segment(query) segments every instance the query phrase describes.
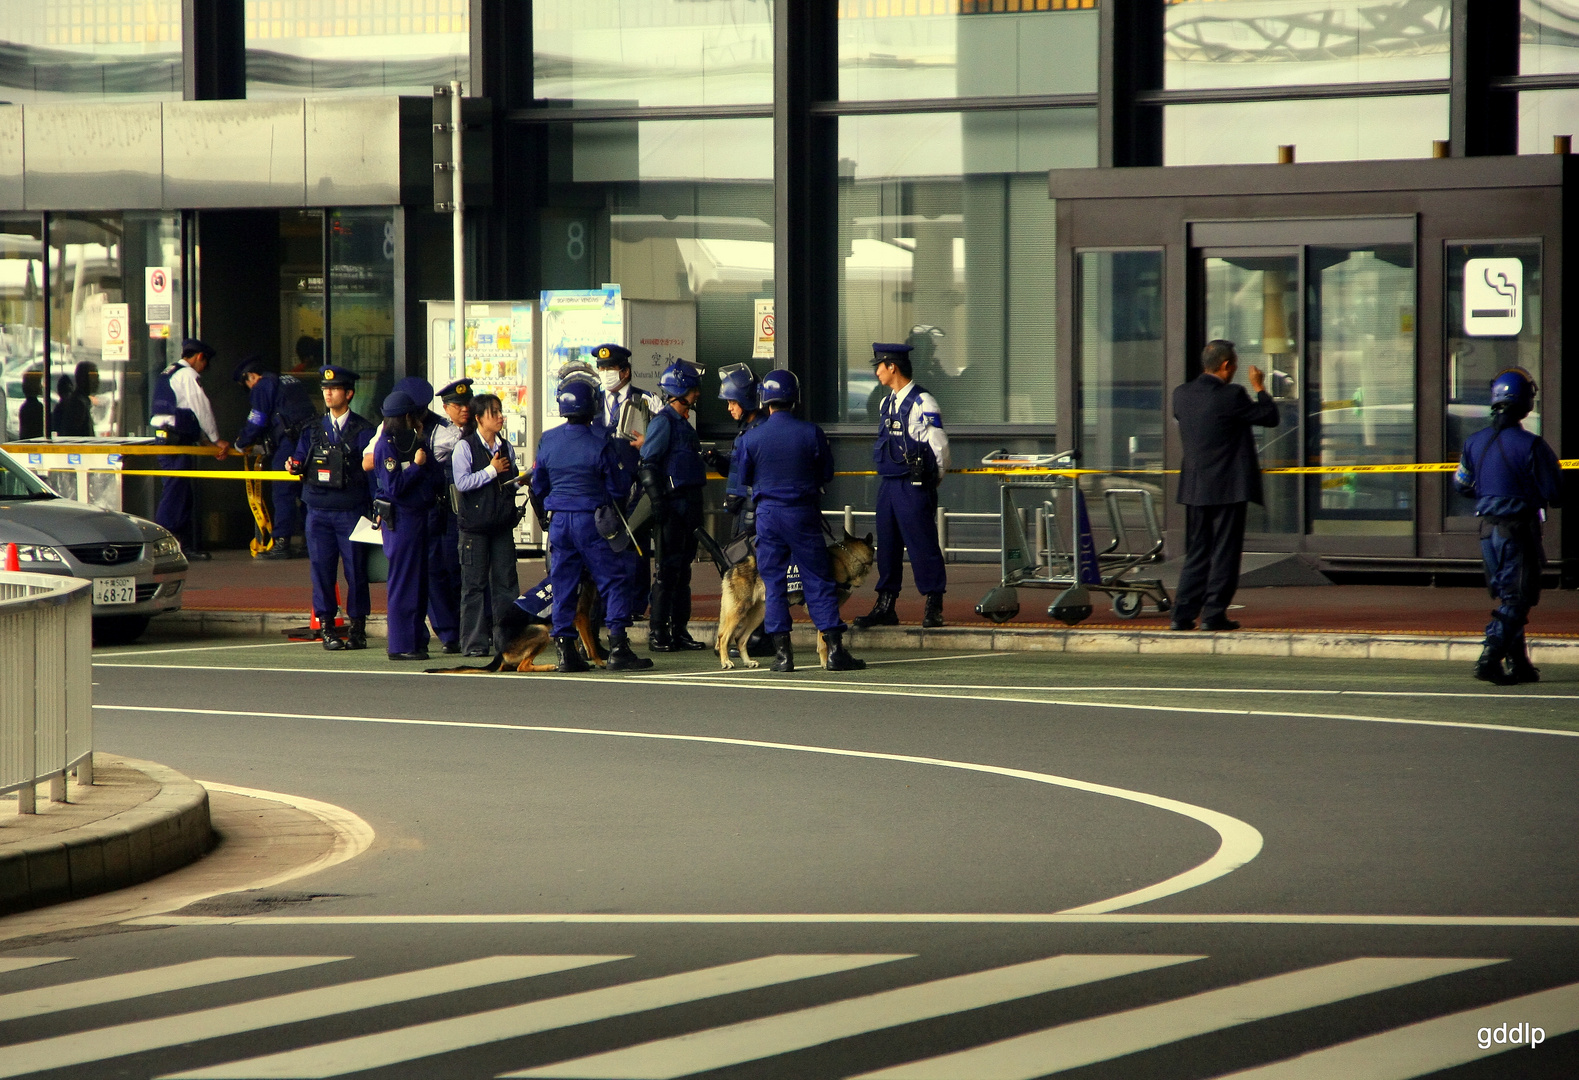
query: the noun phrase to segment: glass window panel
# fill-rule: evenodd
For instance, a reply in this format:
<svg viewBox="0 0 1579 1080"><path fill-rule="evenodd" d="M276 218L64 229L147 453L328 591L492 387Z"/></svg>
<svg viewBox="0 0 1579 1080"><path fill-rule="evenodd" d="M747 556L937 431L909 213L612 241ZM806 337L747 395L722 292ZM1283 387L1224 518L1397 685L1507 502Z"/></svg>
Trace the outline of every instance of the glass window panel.
<svg viewBox="0 0 1579 1080"><path fill-rule="evenodd" d="M43 291L42 218L38 215L0 219L0 383L4 386L5 407L0 419L8 438L42 437L47 396L43 389Z"/></svg>
<svg viewBox="0 0 1579 1080"><path fill-rule="evenodd" d="M1519 97L1519 154L1551 153L1553 149L1553 137L1560 135L1579 136L1579 90L1558 90L1554 91L1520 92Z"/></svg>
<svg viewBox="0 0 1579 1080"><path fill-rule="evenodd" d="M580 105L705 105L771 102L773 97L773 5L767 0L713 0L704 4L688 0L537 0L533 3L534 93L536 98Z"/></svg>
<svg viewBox="0 0 1579 1080"><path fill-rule="evenodd" d="M585 289L618 282L625 300L681 303L694 307L696 338L694 358L714 374L721 365L750 361L761 376L773 366L771 360L750 360L753 349L754 302L773 297L774 269L772 155L772 120L656 121L570 124L551 138L550 189L539 216L542 289ZM704 429L733 432L734 423L712 389L701 397L699 422Z"/></svg>
<svg viewBox="0 0 1579 1080"><path fill-rule="evenodd" d="M1083 252L1078 255L1077 303L1080 362L1079 407L1082 467L1107 470L1159 470L1163 469L1164 413L1163 253L1159 251ZM1132 474L1097 478L1101 487L1143 487L1162 497L1162 477Z"/></svg>
<svg viewBox="0 0 1579 1080"><path fill-rule="evenodd" d="M1306 459L1309 464L1327 466L1395 464L1415 461L1415 352L1416 278L1413 245L1394 245L1362 249L1311 247L1308 256L1309 331ZM1306 482L1310 533L1316 534L1413 535L1415 476L1402 473L1317 475Z"/></svg>
<svg viewBox="0 0 1579 1080"><path fill-rule="evenodd" d="M1446 285L1447 355L1445 447L1445 461L1457 461L1467 438L1490 422L1490 380L1508 368L1518 366L1530 371L1539 386L1542 380L1542 248L1538 242L1448 245L1446 252ZM1523 324L1517 336L1469 336L1465 331L1464 306L1464 274L1469 259L1510 258L1521 261L1524 296L1520 302ZM1474 516L1474 500L1456 494L1449 479L1445 481L1448 516ZM1523 423L1528 430L1541 433L1541 413L1544 395L1538 393L1533 411Z"/></svg>
<svg viewBox="0 0 1579 1080"><path fill-rule="evenodd" d="M881 394L868 362L872 341L911 341L921 346L916 357L917 378L940 399L947 424L1056 422L1055 323L1055 208L1046 191L1045 169L1095 164L1095 121L1089 110L1050 110L1019 113L905 115L840 118L840 245L841 393L833 419L860 423L874 421Z"/></svg>
<svg viewBox="0 0 1579 1080"><path fill-rule="evenodd" d="M1094 92L1097 87L1098 20L1095 0L878 0L841 0L839 11L840 96L842 100L887 100Z"/></svg>
<svg viewBox="0 0 1579 1080"><path fill-rule="evenodd" d="M0 99L15 105L100 99L108 101L181 100L183 92L181 0L143 0L137 3L107 3L85 0L0 0Z"/></svg>
<svg viewBox="0 0 1579 1080"><path fill-rule="evenodd" d="M355 18L347 18L346 3L323 0L245 0L247 94L249 98L387 94L431 95L434 84L469 80L469 0L354 0Z"/></svg>
<svg viewBox="0 0 1579 1080"><path fill-rule="evenodd" d="M1450 71L1450 0L1167 0L1165 11L1165 87L1190 89L1413 80L1448 78Z"/></svg>
<svg viewBox="0 0 1579 1080"><path fill-rule="evenodd" d="M1579 4L1571 0L1522 0L1520 71L1526 74L1579 72Z"/></svg>
<svg viewBox="0 0 1579 1080"><path fill-rule="evenodd" d="M1298 253L1291 251L1205 258L1205 339L1234 341L1240 360L1237 382L1247 385L1248 368L1255 365L1268 374L1268 389L1280 407L1280 424L1275 428L1254 428L1260 463L1266 469L1301 465L1300 452L1301 349L1302 343ZM1263 505L1248 507L1247 531L1296 534L1302 530L1299 501L1300 479L1294 476L1265 476Z"/></svg>
<svg viewBox="0 0 1579 1080"><path fill-rule="evenodd" d="M392 389L394 378L394 260L397 249L393 208L339 209L327 214L330 244L331 275L328 362L354 369L360 376L353 405L359 413L377 420L382 399Z"/></svg>
<svg viewBox="0 0 1579 1080"><path fill-rule="evenodd" d="M1430 157L1434 140L1448 138L1448 100L1447 96L1394 97L1170 106L1165 109L1165 164L1173 165L1275 163L1278 145L1295 144L1298 162Z"/></svg>
<svg viewBox="0 0 1579 1080"><path fill-rule="evenodd" d="M283 210L279 212L280 336L281 353L279 370L283 372L316 374L324 363L323 212L318 210Z"/></svg>

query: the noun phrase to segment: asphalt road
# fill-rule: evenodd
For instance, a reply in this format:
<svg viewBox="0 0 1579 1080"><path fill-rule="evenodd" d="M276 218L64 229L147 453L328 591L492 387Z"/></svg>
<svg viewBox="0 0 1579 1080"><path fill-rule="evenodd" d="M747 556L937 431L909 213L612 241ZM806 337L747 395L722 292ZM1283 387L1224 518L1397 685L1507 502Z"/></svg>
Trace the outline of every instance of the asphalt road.
<svg viewBox="0 0 1579 1080"><path fill-rule="evenodd" d="M172 917L55 940L12 942L0 955L0 1076L580 1077L993 1078L1571 1077L1579 1073L1579 670L1551 668L1541 685L1501 691L1472 682L1461 665L1159 657L885 654L864 674L719 672L709 656L665 657L650 676L436 677L389 665L378 652L330 655L313 646L231 641L200 651L174 641L97 654L99 746L171 765L199 779L320 799L362 815L379 837L369 852L273 894L213 899ZM1494 1042L1521 1022L1543 1029L1539 1047Z"/></svg>

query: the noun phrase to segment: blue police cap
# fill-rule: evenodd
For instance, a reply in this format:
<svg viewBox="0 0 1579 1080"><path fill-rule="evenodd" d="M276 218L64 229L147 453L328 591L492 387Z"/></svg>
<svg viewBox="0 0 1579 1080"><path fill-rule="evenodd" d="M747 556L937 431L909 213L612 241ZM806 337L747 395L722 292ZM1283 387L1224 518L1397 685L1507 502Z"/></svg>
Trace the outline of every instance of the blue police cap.
<svg viewBox="0 0 1579 1080"><path fill-rule="evenodd" d="M354 388L359 375L353 370L335 365L327 365L320 370L322 386L341 386Z"/></svg>
<svg viewBox="0 0 1579 1080"><path fill-rule="evenodd" d="M182 356L186 357L199 353L204 353L212 357L218 354L216 350L199 339L195 338L185 338L182 343Z"/></svg>
<svg viewBox="0 0 1579 1080"><path fill-rule="evenodd" d="M419 376L407 376L396 383L393 389L404 391L417 403L419 412L428 408L434 396L432 384Z"/></svg>
<svg viewBox="0 0 1579 1080"><path fill-rule="evenodd" d="M445 404L469 404L472 397L472 388L473 380L469 378L461 378L446 385L438 391L438 395Z"/></svg>
<svg viewBox="0 0 1579 1080"><path fill-rule="evenodd" d="M900 365L909 363L909 355L913 350L912 345L899 343L873 343L874 354L871 363L875 366L885 363Z"/></svg>
<svg viewBox="0 0 1579 1080"><path fill-rule="evenodd" d="M248 374L263 374L266 370L264 359L260 353L252 352L243 357L236 365L232 373L233 380L237 383L242 383Z"/></svg>
<svg viewBox="0 0 1579 1080"><path fill-rule="evenodd" d="M598 367L629 367L632 354L630 350L620 345L612 343L606 343L592 348L591 357Z"/></svg>
<svg viewBox="0 0 1579 1080"><path fill-rule="evenodd" d="M386 417L401 416L422 411L422 407L405 390L395 389L384 399L381 409L382 415Z"/></svg>

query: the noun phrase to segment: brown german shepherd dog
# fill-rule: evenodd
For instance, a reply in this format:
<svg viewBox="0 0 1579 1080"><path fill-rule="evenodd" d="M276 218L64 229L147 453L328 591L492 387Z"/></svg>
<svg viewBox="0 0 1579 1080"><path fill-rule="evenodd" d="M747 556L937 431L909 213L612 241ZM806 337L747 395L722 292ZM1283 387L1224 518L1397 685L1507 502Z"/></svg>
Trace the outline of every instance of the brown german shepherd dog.
<svg viewBox="0 0 1579 1080"><path fill-rule="evenodd" d="M758 572L754 554L734 565L723 575L718 629L716 645L722 668L728 670L736 666L729 656L730 645L737 645L744 667L755 668L760 666L757 660L749 656L745 642L765 619L765 588ZM857 538L846 532L843 539L830 544L828 549L840 604L862 584L876 563L872 534ZM827 667L827 644L818 636L818 654L821 665Z"/></svg>
<svg viewBox="0 0 1579 1080"><path fill-rule="evenodd" d="M505 673L531 673L557 670L557 663L537 664L536 657L553 642L550 622L528 613L512 603L501 623L501 628L509 634L507 646L487 666L468 666L434 669L426 669L426 673L458 674ZM601 667L605 666L607 657L598 646L592 630L590 617L597 592L585 577L581 584L574 623L589 663Z"/></svg>

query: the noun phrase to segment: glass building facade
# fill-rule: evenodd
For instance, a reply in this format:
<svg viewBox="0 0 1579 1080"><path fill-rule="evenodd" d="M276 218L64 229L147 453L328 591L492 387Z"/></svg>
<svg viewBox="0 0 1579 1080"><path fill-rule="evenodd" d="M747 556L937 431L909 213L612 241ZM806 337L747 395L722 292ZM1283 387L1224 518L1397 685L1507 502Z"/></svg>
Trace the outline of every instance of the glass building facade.
<svg viewBox="0 0 1579 1080"><path fill-rule="evenodd" d="M0 236L0 346L13 434L28 370L97 376L91 416L102 433L138 433L149 379L184 332L246 342L297 373L333 360L363 374L362 410L424 359L420 301L450 296L450 221L425 198L431 87L459 80L478 107L469 117L468 295L486 301L617 285L627 300L690 307L698 362L791 367L804 380L807 414L829 429L842 470L864 469L879 395L869 361L872 341L910 341L920 380L939 399L962 465L993 449L1069 450L1157 496L1171 534L1168 469L1178 466L1166 398L1205 335L1230 337L1271 379L1285 422L1262 440L1266 465L1380 465L1452 458L1483 416L1487 372L1517 361L1553 387L1561 380L1542 292L1561 279L1547 234L1530 224L1428 237L1430 222L1372 237L1289 232L1227 243L1197 239L1188 214L1177 237L1090 233L1088 211L1055 190L1071 176L1108 177L1079 198L1178 170L1223 168L1201 198L1288 156L1299 166L1431 168L1430 158L1531 158L1579 131L1579 7L1556 0L835 0L795 5L752 0L230 0L215 4L0 1L0 97L27 109L88 102L159 107L206 98L246 99L293 114L318 102L402 97L400 128L381 135L415 181L391 198L315 196L308 164L303 199L217 206L197 200L136 209L6 211ZM1267 504L1250 526L1266 542L1348 543L1374 551L1462 523L1467 509L1436 477L1361 473L1269 478ZM1528 285L1523 329L1506 341L1468 334L1461 318L1464 264L1475 258L1519 259ZM138 274L167 266L179 296L167 339L137 336L128 362L97 357L97 313L104 303L143 303ZM1288 220L1345 216L1325 179L1276 211ZM949 477L942 498L951 509L991 511L996 492L977 478ZM774 304L778 355L760 356L754 324L762 302ZM733 425L710 394L699 412L705 437L728 439ZM846 476L829 492L832 505L870 503L869 481ZM1560 430L1553 404L1532 422Z"/></svg>

